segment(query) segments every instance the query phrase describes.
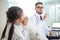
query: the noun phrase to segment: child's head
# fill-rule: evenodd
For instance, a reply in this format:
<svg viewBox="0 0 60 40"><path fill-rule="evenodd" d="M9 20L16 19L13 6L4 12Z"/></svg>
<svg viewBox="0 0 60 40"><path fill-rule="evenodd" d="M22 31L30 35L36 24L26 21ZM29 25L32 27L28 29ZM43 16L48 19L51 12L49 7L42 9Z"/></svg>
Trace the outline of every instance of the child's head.
<svg viewBox="0 0 60 40"><path fill-rule="evenodd" d="M10 7L7 12L7 19L11 22L13 22L19 19L21 21L22 21L24 14L23 15L23 10L21 8L14 6L12 7Z"/></svg>
<svg viewBox="0 0 60 40"><path fill-rule="evenodd" d="M28 21L28 17L25 17L22 23L24 24L22 25L27 25Z"/></svg>

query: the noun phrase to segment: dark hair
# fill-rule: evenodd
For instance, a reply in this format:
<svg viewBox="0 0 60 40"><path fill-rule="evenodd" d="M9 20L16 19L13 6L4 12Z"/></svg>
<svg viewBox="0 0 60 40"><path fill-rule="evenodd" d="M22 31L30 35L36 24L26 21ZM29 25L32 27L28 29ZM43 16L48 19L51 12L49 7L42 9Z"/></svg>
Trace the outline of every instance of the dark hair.
<svg viewBox="0 0 60 40"><path fill-rule="evenodd" d="M8 36L8 40L11 40L14 30L14 21L19 18L21 17L21 13L24 11L22 9L16 6L12 6L14 7L10 7L7 12L7 22L5 27L3 31L1 39L2 40L3 37L4 39L7 28L7 25L8 27L7 23L12 23L11 27L10 28Z"/></svg>
<svg viewBox="0 0 60 40"><path fill-rule="evenodd" d="M34 5L37 6L38 4L42 4L43 6L43 3L42 2L38 2Z"/></svg>

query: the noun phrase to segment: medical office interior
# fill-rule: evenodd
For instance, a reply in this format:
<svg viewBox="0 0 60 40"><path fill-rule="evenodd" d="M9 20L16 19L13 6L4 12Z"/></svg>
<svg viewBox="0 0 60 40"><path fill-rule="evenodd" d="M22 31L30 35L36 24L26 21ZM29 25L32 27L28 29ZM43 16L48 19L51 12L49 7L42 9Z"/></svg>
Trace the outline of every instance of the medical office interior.
<svg viewBox="0 0 60 40"><path fill-rule="evenodd" d="M43 14L43 16L46 12L47 13L49 14L46 20L45 21L48 26L54 33L54 37L58 37L54 39L59 39L60 35L60 0L0 0L0 38L2 33L2 32L5 26L7 18L6 17L6 11L7 11L9 7L13 6L17 6L22 8L24 10L24 14L28 17L30 18L35 12L35 8L34 10L35 4L37 2L42 2L44 7Z"/></svg>

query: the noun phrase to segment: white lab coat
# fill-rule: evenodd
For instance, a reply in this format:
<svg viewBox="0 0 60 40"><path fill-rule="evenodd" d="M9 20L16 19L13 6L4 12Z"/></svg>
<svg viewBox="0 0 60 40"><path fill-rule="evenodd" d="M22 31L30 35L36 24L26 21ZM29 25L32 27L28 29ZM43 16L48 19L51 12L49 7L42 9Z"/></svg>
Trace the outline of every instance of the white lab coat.
<svg viewBox="0 0 60 40"><path fill-rule="evenodd" d="M35 25L36 27L37 25L37 27L41 33L45 36L48 36L49 34L50 29L48 27L45 22L40 19L40 16L42 16L37 13L35 13L30 19L31 23Z"/></svg>
<svg viewBox="0 0 60 40"><path fill-rule="evenodd" d="M31 24L31 22L27 22L29 23L26 25L27 32L28 31L30 36L30 40L48 40L39 30L34 24Z"/></svg>
<svg viewBox="0 0 60 40"><path fill-rule="evenodd" d="M22 25L18 25L18 26L14 24L14 28L15 26L13 35L12 40L29 40L28 34L27 31L22 28ZM12 24L8 25L7 32L6 30L5 38L1 39L3 40L7 40L8 38L9 30L11 26L11 25Z"/></svg>

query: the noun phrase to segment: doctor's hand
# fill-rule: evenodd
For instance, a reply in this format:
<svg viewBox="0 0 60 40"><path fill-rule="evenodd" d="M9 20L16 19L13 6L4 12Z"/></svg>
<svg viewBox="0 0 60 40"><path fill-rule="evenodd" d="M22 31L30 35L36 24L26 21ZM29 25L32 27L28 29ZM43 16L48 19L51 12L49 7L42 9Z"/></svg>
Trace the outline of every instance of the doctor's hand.
<svg viewBox="0 0 60 40"><path fill-rule="evenodd" d="M54 35L54 32L51 31L49 32L51 37L55 36Z"/></svg>
<svg viewBox="0 0 60 40"><path fill-rule="evenodd" d="M45 20L49 15L47 12L43 17L43 20Z"/></svg>

